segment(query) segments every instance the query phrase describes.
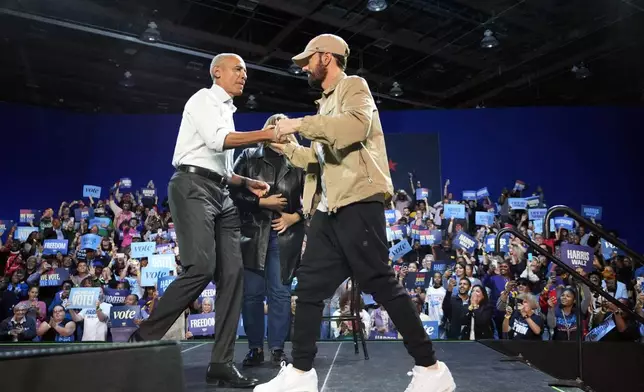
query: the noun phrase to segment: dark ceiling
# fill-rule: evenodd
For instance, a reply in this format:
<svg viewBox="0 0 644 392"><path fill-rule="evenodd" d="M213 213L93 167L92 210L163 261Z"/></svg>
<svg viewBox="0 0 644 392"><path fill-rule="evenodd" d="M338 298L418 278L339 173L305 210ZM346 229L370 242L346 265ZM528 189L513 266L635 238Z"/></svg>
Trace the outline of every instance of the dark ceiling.
<svg viewBox="0 0 644 392"><path fill-rule="evenodd" d="M361 73L369 82L382 110L552 105L644 105L644 0L387 0L388 8L378 13L366 10L367 1L345 0L326 1L314 0L60 0L55 2L32 0L0 0L0 100L63 108L84 112L125 113L179 113L190 94L210 83L208 72L210 58L218 52L237 52L248 62L249 80L244 95L235 102L242 112L249 95L255 95L258 111L311 111L317 93L310 91L304 78L289 74L290 57L303 49L308 41L319 33L336 33L351 45L348 74ZM138 39L151 20L155 22L162 37L159 43L147 44ZM480 48L485 29L491 29L501 45L491 49ZM592 75L581 80L571 69L583 62ZM405 93L396 99L388 94L394 81L401 85ZM131 74L132 87L122 86L126 70Z"/></svg>

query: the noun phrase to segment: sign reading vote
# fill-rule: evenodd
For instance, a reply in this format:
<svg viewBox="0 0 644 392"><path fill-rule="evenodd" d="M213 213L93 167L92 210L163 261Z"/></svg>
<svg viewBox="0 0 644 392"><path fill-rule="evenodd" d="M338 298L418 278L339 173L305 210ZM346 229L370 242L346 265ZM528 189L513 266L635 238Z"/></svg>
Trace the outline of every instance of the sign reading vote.
<svg viewBox="0 0 644 392"><path fill-rule="evenodd" d="M152 256L156 248L156 242L133 242L131 245L131 258L139 258L148 257Z"/></svg>
<svg viewBox="0 0 644 392"><path fill-rule="evenodd" d="M71 309L95 309L100 294L101 288L81 288L75 287L71 289L69 297L69 304L67 307Z"/></svg>
<svg viewBox="0 0 644 392"><path fill-rule="evenodd" d="M593 269L593 249L587 246L575 245L567 243L562 243L560 248L561 260L567 265L574 269L581 268L587 273L591 272Z"/></svg>
<svg viewBox="0 0 644 392"><path fill-rule="evenodd" d="M389 210L385 210L385 216L386 222L387 222L391 225L393 225L396 221L396 210L390 209Z"/></svg>
<svg viewBox="0 0 644 392"><path fill-rule="evenodd" d="M202 292L200 296L199 297L199 302L200 302L205 298L212 298L214 299L216 295L216 287L214 283L210 282Z"/></svg>
<svg viewBox="0 0 644 392"><path fill-rule="evenodd" d="M430 190L427 188L417 188L416 191L416 199L418 200L422 200L429 199L430 195Z"/></svg>
<svg viewBox="0 0 644 392"><path fill-rule="evenodd" d="M574 221L572 218L566 217L557 217L552 220L551 221L551 226L555 225L554 226L557 230L561 228L566 229L570 231L573 230L574 226Z"/></svg>
<svg viewBox="0 0 644 392"><path fill-rule="evenodd" d="M154 198L156 195L156 189L150 188L143 188L141 191L142 196L145 198Z"/></svg>
<svg viewBox="0 0 644 392"><path fill-rule="evenodd" d="M38 232L38 228L36 227L32 227L18 226L15 231L14 234L14 239L16 239L24 242L29 236L32 232Z"/></svg>
<svg viewBox="0 0 644 392"><path fill-rule="evenodd" d="M37 224L38 218L40 214L40 211L32 209L20 209L20 213L19 222L22 223L30 223Z"/></svg>
<svg viewBox="0 0 644 392"><path fill-rule="evenodd" d="M439 338L439 328L438 321L423 321L423 327L425 331L431 340L438 340Z"/></svg>
<svg viewBox="0 0 644 392"><path fill-rule="evenodd" d="M101 192L101 187L92 185L83 185L83 197L87 197L100 198Z"/></svg>
<svg viewBox="0 0 644 392"><path fill-rule="evenodd" d="M453 243L453 248L462 248L469 253L471 253L476 249L478 242L472 237L465 233L466 232L460 231L455 237Z"/></svg>
<svg viewBox="0 0 644 392"><path fill-rule="evenodd" d="M475 214L475 224L477 225L486 226L484 225L490 226L494 224L494 213L477 211Z"/></svg>
<svg viewBox="0 0 644 392"><path fill-rule="evenodd" d="M140 306L114 306L111 308L110 315L111 327L113 328L136 327L135 320L142 318L141 317L141 311Z"/></svg>
<svg viewBox="0 0 644 392"><path fill-rule="evenodd" d="M547 213L547 209L545 208L532 208L528 210L529 221L530 220L536 220L543 219Z"/></svg>
<svg viewBox="0 0 644 392"><path fill-rule="evenodd" d="M64 255L66 255L68 251L68 240L49 239L44 241L43 246L43 255L53 255L59 252Z"/></svg>
<svg viewBox="0 0 644 392"><path fill-rule="evenodd" d="M489 197L490 195L487 187L486 187L479 189L476 193L477 199L482 199L486 197Z"/></svg>
<svg viewBox="0 0 644 392"><path fill-rule="evenodd" d="M167 288L176 278L176 276L168 275L170 276L165 276L158 279L157 284L157 288L158 294L159 296L163 296Z"/></svg>
<svg viewBox="0 0 644 392"><path fill-rule="evenodd" d="M592 206L582 205L582 216L583 216L590 219L601 220L602 218L602 207L598 206Z"/></svg>
<svg viewBox="0 0 644 392"><path fill-rule="evenodd" d="M130 178L121 178L119 182L119 187L128 189L132 187L132 182Z"/></svg>
<svg viewBox="0 0 644 392"><path fill-rule="evenodd" d="M389 255L390 259L394 261L400 258L412 250L411 246L407 240L401 240L399 243L393 246L389 249Z"/></svg>
<svg viewBox="0 0 644 392"><path fill-rule="evenodd" d="M102 237L98 235L94 234L86 234L82 236L81 237L81 248L84 249L92 249L96 250L99 247L102 240Z"/></svg>
<svg viewBox="0 0 644 392"><path fill-rule="evenodd" d="M40 276L39 287L53 287L62 286L63 282L69 279L69 272L64 268L55 268L52 272L43 274Z"/></svg>
<svg viewBox="0 0 644 392"><path fill-rule="evenodd" d="M462 196L463 200L477 200L477 191L469 190L468 191L464 191L462 192Z"/></svg>
<svg viewBox="0 0 644 392"><path fill-rule="evenodd" d="M106 288L104 290L104 297L103 301L110 304L115 305L124 305L127 296L131 293L127 290L122 290Z"/></svg>
<svg viewBox="0 0 644 392"><path fill-rule="evenodd" d="M194 314L187 317L188 330L195 336L206 336L215 334L215 313L204 313L200 314Z"/></svg>
<svg viewBox="0 0 644 392"><path fill-rule="evenodd" d="M526 210L527 208L527 200L523 198L509 198L508 201L511 210Z"/></svg>
<svg viewBox="0 0 644 392"><path fill-rule="evenodd" d="M5 231L9 230L14 225L14 221L12 220L0 220L0 236L2 236L3 235Z"/></svg>
<svg viewBox="0 0 644 392"><path fill-rule="evenodd" d="M444 206L444 217L447 219L453 218L458 219L465 219L465 206L461 204L447 204L445 205Z"/></svg>
<svg viewBox="0 0 644 392"><path fill-rule="evenodd" d="M176 269L176 259L174 253L167 254L154 254L148 257L148 267L157 268L162 268L174 270Z"/></svg>
<svg viewBox="0 0 644 392"><path fill-rule="evenodd" d="M170 275L171 269L163 268L157 268L145 267L141 269L141 287L148 287L155 286L160 278Z"/></svg>
<svg viewBox="0 0 644 392"><path fill-rule="evenodd" d="M442 239L442 232L439 230L423 230L421 231L420 232L420 244L423 245L435 245L440 243Z"/></svg>
<svg viewBox="0 0 644 392"><path fill-rule="evenodd" d="M624 252L611 243L602 238L601 241L601 246L602 256L607 260L613 257L613 253L616 253L618 255L624 255ZM623 239L619 239L624 243L626 243L627 242Z"/></svg>

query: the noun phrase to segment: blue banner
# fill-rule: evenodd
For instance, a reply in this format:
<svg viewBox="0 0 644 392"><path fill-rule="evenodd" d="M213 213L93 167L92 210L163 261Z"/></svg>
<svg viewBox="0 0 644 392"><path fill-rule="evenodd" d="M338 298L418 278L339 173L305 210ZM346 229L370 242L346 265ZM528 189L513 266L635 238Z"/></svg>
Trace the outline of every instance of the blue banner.
<svg viewBox="0 0 644 392"><path fill-rule="evenodd" d="M403 226L394 225L396 226L391 226L390 228L392 236L392 240L402 240L404 236Z"/></svg>
<svg viewBox="0 0 644 392"><path fill-rule="evenodd" d="M130 189L132 186L132 182L130 178L121 178L119 182L119 187L125 189Z"/></svg>
<svg viewBox="0 0 644 392"><path fill-rule="evenodd" d="M173 249L171 244L167 243L165 244L157 244L156 247L156 253L159 254L173 254Z"/></svg>
<svg viewBox="0 0 644 392"><path fill-rule="evenodd" d="M168 276L160 277L157 282L157 288L158 294L159 296L163 296L167 288L176 278L176 276L169 275L171 276Z"/></svg>
<svg viewBox="0 0 644 392"><path fill-rule="evenodd" d="M83 185L83 197L87 197L100 198L101 192L101 187L92 185Z"/></svg>
<svg viewBox="0 0 644 392"><path fill-rule="evenodd" d="M145 188L141 189L142 198L154 198L156 195L156 189L149 188Z"/></svg>
<svg viewBox="0 0 644 392"><path fill-rule="evenodd" d="M101 290L100 288L85 288L75 287L71 289L69 299L69 304L66 308L73 309L95 309L98 301Z"/></svg>
<svg viewBox="0 0 644 392"><path fill-rule="evenodd" d="M536 195L534 196L526 197L525 199L529 208L535 208L539 207L540 203L540 197Z"/></svg>
<svg viewBox="0 0 644 392"><path fill-rule="evenodd" d="M145 267L141 269L141 287L147 287L156 286L158 279L170 275L171 270L166 268L155 268Z"/></svg>
<svg viewBox="0 0 644 392"><path fill-rule="evenodd" d="M174 253L167 254L154 254L148 257L148 267L157 268L161 268L175 270L176 268L176 259Z"/></svg>
<svg viewBox="0 0 644 392"><path fill-rule="evenodd" d="M525 189L525 184L524 182L520 180L516 180L515 185L513 189L516 191L521 191Z"/></svg>
<svg viewBox="0 0 644 392"><path fill-rule="evenodd" d="M111 328L115 328L136 327L135 320L137 319L141 319L141 310L140 306L112 306L110 313Z"/></svg>
<svg viewBox="0 0 644 392"><path fill-rule="evenodd" d="M425 272L408 272L403 282L406 289L413 291L416 287L420 287L427 288L430 280Z"/></svg>
<svg viewBox="0 0 644 392"><path fill-rule="evenodd" d="M488 253L495 252L495 243L496 235L489 235L485 237L485 251ZM500 240L500 252L507 253L509 249L510 238L510 234L504 234Z"/></svg>
<svg viewBox="0 0 644 392"><path fill-rule="evenodd" d="M461 248L470 253L474 252L478 244L478 241L464 232L462 231L456 234L453 241L453 247L456 249Z"/></svg>
<svg viewBox="0 0 644 392"><path fill-rule="evenodd" d="M1 237L4 233L6 231L10 230L14 225L15 224L13 220L0 220L0 235Z"/></svg>
<svg viewBox="0 0 644 392"><path fill-rule="evenodd" d="M94 226L97 226L99 230L101 229L106 230L108 229L111 223L111 219L106 217L102 217L100 218L93 218L89 220L89 222L88 226L90 229Z"/></svg>
<svg viewBox="0 0 644 392"><path fill-rule="evenodd" d="M392 330L388 330L385 332L379 332L378 330L374 329L369 332L368 340L394 340L398 339L399 336L398 332L395 328Z"/></svg>
<svg viewBox="0 0 644 392"><path fill-rule="evenodd" d="M557 230L560 228L566 229L570 231L574 230L574 221L572 218L566 217L557 217L553 219L553 222L554 226Z"/></svg>
<svg viewBox="0 0 644 392"><path fill-rule="evenodd" d="M397 244L393 246L389 249L389 256L391 260L395 261L409 252L413 250L412 249L408 241L403 239Z"/></svg>
<svg viewBox="0 0 644 392"><path fill-rule="evenodd" d="M442 232L439 230L421 230L420 233L420 245L426 245L430 246L439 244L442 240Z"/></svg>
<svg viewBox="0 0 644 392"><path fill-rule="evenodd" d="M187 329L195 336L207 336L215 334L215 313L204 313L200 314L192 314L187 317Z"/></svg>
<svg viewBox="0 0 644 392"><path fill-rule="evenodd" d="M465 219L465 206L461 204L448 204L444 205L444 217L445 219L449 219L453 217L456 219Z"/></svg>
<svg viewBox="0 0 644 392"><path fill-rule="evenodd" d="M585 246L569 244L570 243L562 243L560 250L560 258L564 263L574 269L581 268L587 273L593 272L593 256L594 252L592 248Z"/></svg>
<svg viewBox="0 0 644 392"><path fill-rule="evenodd" d="M387 222L391 225L394 225L396 222L396 210L391 209L389 210L385 210L385 218Z"/></svg>
<svg viewBox="0 0 644 392"><path fill-rule="evenodd" d="M422 200L429 199L431 195L431 193L429 189L427 188L417 188L416 191L416 200Z"/></svg>
<svg viewBox="0 0 644 392"><path fill-rule="evenodd" d="M431 340L438 340L439 338L439 322L437 321L423 321L423 327L425 331Z"/></svg>
<svg viewBox="0 0 644 392"><path fill-rule="evenodd" d="M475 216L475 224L477 225L486 226L492 226L494 223L494 213L488 212L486 212L476 211Z"/></svg>
<svg viewBox="0 0 644 392"><path fill-rule="evenodd" d="M613 253L616 252L616 254L621 256L625 254L624 251L618 248L604 239L602 237L601 242L601 248L602 256L607 260L611 259L613 257ZM623 238L619 240L626 244L626 242Z"/></svg>
<svg viewBox="0 0 644 392"><path fill-rule="evenodd" d="M427 227L425 226L419 225L415 225L415 224L411 226L411 235L410 237L415 240L420 240L420 235L421 231L423 231L427 229Z"/></svg>
<svg viewBox="0 0 644 392"><path fill-rule="evenodd" d="M450 268L454 265L455 265L455 262L438 261L434 261L433 263L432 261L431 271L432 277L437 272L441 273L443 275Z"/></svg>
<svg viewBox="0 0 644 392"><path fill-rule="evenodd" d="M99 247L102 240L102 237L98 235L94 234L86 234L82 236L81 237L81 242L80 240L81 249L90 249L97 250Z"/></svg>
<svg viewBox="0 0 644 392"><path fill-rule="evenodd" d="M508 201L511 210L526 210L527 208L527 200L523 198L509 198Z"/></svg>
<svg viewBox="0 0 644 392"><path fill-rule="evenodd" d="M478 199L484 199L485 197L489 197L490 195L487 187L486 187L479 189L476 193L477 200Z"/></svg>
<svg viewBox="0 0 644 392"><path fill-rule="evenodd" d="M43 247L43 255L54 255L58 252L66 256L68 252L68 240L48 239L44 240Z"/></svg>
<svg viewBox="0 0 644 392"><path fill-rule="evenodd" d="M537 234L542 234L543 232L543 224L544 220L542 219L537 219L535 220L534 221L534 232Z"/></svg>
<svg viewBox="0 0 644 392"><path fill-rule="evenodd" d="M41 211L33 209L20 209L19 214L20 212L19 221L21 223L32 223L35 225L39 224L40 219L41 215Z"/></svg>
<svg viewBox="0 0 644 392"><path fill-rule="evenodd" d="M201 303L204 298L212 298L214 299L216 295L216 287L214 283L210 282L202 292L199 297L199 302Z"/></svg>
<svg viewBox="0 0 644 392"><path fill-rule="evenodd" d="M598 206L592 206L582 205L581 210L582 208L582 216L590 219L601 220L602 218L602 207Z"/></svg>
<svg viewBox="0 0 644 392"><path fill-rule="evenodd" d="M19 240L24 242L29 236L32 232L38 232L38 227L37 227L18 226L15 231L14 234L14 239Z"/></svg>
<svg viewBox="0 0 644 392"><path fill-rule="evenodd" d="M48 273L45 273L40 276L39 287L53 287L62 286L63 282L69 279L70 275L67 269L63 268L57 268Z"/></svg>
<svg viewBox="0 0 644 392"><path fill-rule="evenodd" d="M114 305L122 305L126 302L126 298L130 293L130 291L126 290L111 289L106 287L104 290L104 297L103 302L105 302Z"/></svg>
<svg viewBox="0 0 644 392"><path fill-rule="evenodd" d="M469 190L462 192L462 199L465 200L469 201L470 200L477 200L477 191Z"/></svg>
<svg viewBox="0 0 644 392"><path fill-rule="evenodd" d="M152 256L156 248L156 242L133 242L131 245L131 258L139 258L148 257Z"/></svg>
<svg viewBox="0 0 644 392"><path fill-rule="evenodd" d="M529 221L530 220L536 220L543 219L547 213L547 209L545 208L532 208L528 210Z"/></svg>
<svg viewBox="0 0 644 392"><path fill-rule="evenodd" d="M90 220L88 219L94 218L94 209L90 207L84 207L82 208L78 208L74 210L75 219L77 223L81 221L83 219Z"/></svg>

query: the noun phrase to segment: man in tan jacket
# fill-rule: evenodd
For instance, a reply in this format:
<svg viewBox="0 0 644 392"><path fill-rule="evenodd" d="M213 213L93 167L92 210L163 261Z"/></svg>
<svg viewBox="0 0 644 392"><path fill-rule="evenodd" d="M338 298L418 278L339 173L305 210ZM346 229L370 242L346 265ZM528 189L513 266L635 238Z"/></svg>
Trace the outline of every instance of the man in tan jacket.
<svg viewBox="0 0 644 392"><path fill-rule="evenodd" d="M280 136L296 133L312 141L310 148L293 143L276 145L293 164L306 170L303 205L304 215L312 216L306 250L296 274L298 279L295 325L293 336L293 363L282 370L276 378L255 388L255 392L318 392L318 379L312 364L317 350L315 341L320 328L324 299L330 297L341 282L353 274L364 292L372 294L377 303L383 305L406 342L407 351L414 359L413 379L406 392L447 392L456 389L449 369L435 358L431 342L405 289L396 281L393 270L388 265L389 256L384 212L385 202L393 192L383 133L376 105L365 80L357 76L347 76L344 72L349 51L348 44L339 36L324 34L311 40L304 51L292 59L308 73L310 86L323 89L322 97L318 101L318 114L297 119L283 119L276 125Z"/></svg>

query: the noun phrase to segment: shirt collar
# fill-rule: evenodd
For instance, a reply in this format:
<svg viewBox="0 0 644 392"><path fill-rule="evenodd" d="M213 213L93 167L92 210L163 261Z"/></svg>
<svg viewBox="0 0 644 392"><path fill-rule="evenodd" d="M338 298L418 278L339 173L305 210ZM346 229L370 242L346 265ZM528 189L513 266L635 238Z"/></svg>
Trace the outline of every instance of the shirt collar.
<svg viewBox="0 0 644 392"><path fill-rule="evenodd" d="M330 85L323 93L323 97L316 101L315 102L319 104L319 103L322 99L327 97L331 94L333 93L337 86L343 79L347 77L346 73L342 72L341 73L337 75Z"/></svg>
<svg viewBox="0 0 644 392"><path fill-rule="evenodd" d="M236 108L233 103L233 99L223 88L218 85L214 83L213 82L212 88L211 86L210 90L214 96L218 101L227 105L235 112Z"/></svg>
<svg viewBox="0 0 644 392"><path fill-rule="evenodd" d="M11 319L11 322L15 325L21 325L25 323L26 321L26 317L23 317L21 321L22 322L19 322L17 321L15 316L14 315Z"/></svg>

